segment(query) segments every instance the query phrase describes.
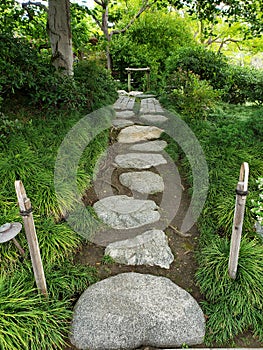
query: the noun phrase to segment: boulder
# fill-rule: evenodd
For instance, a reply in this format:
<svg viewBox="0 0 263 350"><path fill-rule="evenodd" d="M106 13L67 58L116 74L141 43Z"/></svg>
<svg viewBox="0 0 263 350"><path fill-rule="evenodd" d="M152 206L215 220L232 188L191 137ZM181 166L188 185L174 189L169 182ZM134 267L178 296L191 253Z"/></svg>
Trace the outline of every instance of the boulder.
<svg viewBox="0 0 263 350"><path fill-rule="evenodd" d="M148 169L152 167L155 167L162 164L167 164L166 160L163 156L159 154L145 153L129 153L125 154L117 155L115 159L115 163L118 167L125 168L144 169Z"/></svg>
<svg viewBox="0 0 263 350"><path fill-rule="evenodd" d="M160 219L160 215L158 211L158 207L154 201L150 200L144 200L134 199L133 197L129 197L125 195L118 195L104 198L96 202L93 207L99 218L106 224L113 228L118 229L127 229L139 227L158 221Z"/></svg>
<svg viewBox="0 0 263 350"><path fill-rule="evenodd" d="M150 126L134 125L135 126L130 126L122 130L121 131L118 136L118 142L123 143L133 143L141 141L145 141L159 138L163 131L163 130L158 128L154 126Z"/></svg>
<svg viewBox="0 0 263 350"><path fill-rule="evenodd" d="M173 261L174 257L168 244L168 240L164 232L160 230L149 230L140 235L136 236L135 238L129 239L122 241L115 242L108 245L105 250L105 255L109 255L117 262L122 264L131 265L142 265L159 266L163 268L169 269L170 265Z"/></svg>
<svg viewBox="0 0 263 350"><path fill-rule="evenodd" d="M135 349L141 346L149 346L165 348L180 347L185 343L189 346L202 343L205 333L205 321L203 313L195 299L187 292L165 277L153 276L148 274L124 273L103 280L89 287L81 296L75 306L71 330L70 341L79 349L100 350Z"/></svg>
<svg viewBox="0 0 263 350"><path fill-rule="evenodd" d="M121 174L119 177L121 184L127 187L132 190L134 190L141 193L148 194L153 194L158 192L162 192L164 189L164 184L163 180L161 176L150 171L144 171L140 172L129 172Z"/></svg>

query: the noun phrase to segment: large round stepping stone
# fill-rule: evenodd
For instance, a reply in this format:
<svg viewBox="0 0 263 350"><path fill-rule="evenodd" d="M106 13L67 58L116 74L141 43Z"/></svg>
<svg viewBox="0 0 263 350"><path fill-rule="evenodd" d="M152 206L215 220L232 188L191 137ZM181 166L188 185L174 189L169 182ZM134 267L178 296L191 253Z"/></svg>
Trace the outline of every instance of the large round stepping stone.
<svg viewBox="0 0 263 350"><path fill-rule="evenodd" d="M115 161L116 165L122 168L127 168L144 169L148 169L153 166L157 166L163 164L167 164L166 160L163 156L159 154L145 153L128 153L126 154L116 155Z"/></svg>
<svg viewBox="0 0 263 350"><path fill-rule="evenodd" d="M131 265L148 265L153 266L157 265L163 268L169 269L170 265L173 261L174 257L168 244L168 240L164 232L160 230L151 230L144 233L133 238L122 241L115 242L108 245L105 250L105 255L109 255L117 262L122 264Z"/></svg>
<svg viewBox="0 0 263 350"><path fill-rule="evenodd" d="M145 141L159 138L163 131L163 130L158 128L154 126L146 126L137 125L133 126L130 126L122 130L121 131L118 136L118 142L123 143L133 143L141 141Z"/></svg>
<svg viewBox="0 0 263 350"><path fill-rule="evenodd" d="M118 129L119 128L123 128L129 126L134 125L134 122L129 120L123 119L115 119L117 120L113 120L112 123L113 126Z"/></svg>
<svg viewBox="0 0 263 350"><path fill-rule="evenodd" d="M127 229L139 227L158 221L160 219L160 215L158 211L158 207L154 201L150 200L140 200L129 197L125 195L117 195L104 198L95 203L93 207L99 218L105 223L111 227L117 229Z"/></svg>
<svg viewBox="0 0 263 350"><path fill-rule="evenodd" d="M205 321L203 313L195 299L187 292L167 278L147 274L129 273L124 273L103 280L89 287L81 296L75 306L73 319L71 327L71 341L78 349L101 350L134 349L144 346L173 348L177 347L181 348L183 344L191 345L202 344L205 333Z"/></svg>
<svg viewBox="0 0 263 350"><path fill-rule="evenodd" d="M144 171L140 172L134 172L124 173L119 176L119 181L120 179L121 184L131 189L141 193L148 194L153 194L159 192L163 192L164 188L164 184L163 180L161 176L150 171Z"/></svg>
<svg viewBox="0 0 263 350"><path fill-rule="evenodd" d="M154 140L156 141L151 141L135 144L129 147L129 150L133 151L150 152L159 152L163 151L166 146L167 146L167 142L163 140Z"/></svg>
<svg viewBox="0 0 263 350"><path fill-rule="evenodd" d="M117 118L126 119L133 118L135 115L133 111L127 110L126 110L119 112L115 112L116 119Z"/></svg>
<svg viewBox="0 0 263 350"><path fill-rule="evenodd" d="M148 114L144 115L141 115L140 118L142 121L149 123L162 123L168 120L168 118L162 115L154 114Z"/></svg>

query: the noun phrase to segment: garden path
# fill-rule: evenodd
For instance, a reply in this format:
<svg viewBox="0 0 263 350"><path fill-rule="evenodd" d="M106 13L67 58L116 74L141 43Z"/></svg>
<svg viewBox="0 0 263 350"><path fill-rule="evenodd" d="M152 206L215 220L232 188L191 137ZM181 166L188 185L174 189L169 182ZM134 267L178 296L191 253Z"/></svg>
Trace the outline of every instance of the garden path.
<svg viewBox="0 0 263 350"><path fill-rule="evenodd" d="M108 154L110 166L97 176L96 192L99 200L94 203L93 207L98 216L110 229L96 237L100 245L106 246L105 257L111 257L115 262L125 265L134 266L143 265L160 267L169 270L174 257L169 245L169 239L164 231L170 224L179 206L183 187L176 166L163 149L168 145L165 141L160 139L167 118L157 98L137 95L136 97L120 96L114 105L116 119L111 123L116 133L116 139ZM165 346L176 347L185 343L191 345L202 343L204 332L204 315L193 297L169 279L150 275L130 272L110 277L90 287L85 291L76 304L73 318L71 342L79 349L103 349L136 348L140 345L161 347ZM173 227L174 233L182 237L190 237L179 232ZM154 278L154 287L150 287L148 280ZM163 330L172 327L167 334ZM175 295L180 296L176 303ZM171 294L167 292L171 287ZM113 185L111 179L115 178Z"/></svg>

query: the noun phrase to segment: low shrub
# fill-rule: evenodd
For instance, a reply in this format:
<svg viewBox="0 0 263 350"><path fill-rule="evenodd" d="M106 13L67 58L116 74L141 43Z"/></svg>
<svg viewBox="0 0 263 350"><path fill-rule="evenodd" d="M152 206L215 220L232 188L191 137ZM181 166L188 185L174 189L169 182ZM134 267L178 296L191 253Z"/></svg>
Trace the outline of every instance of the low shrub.
<svg viewBox="0 0 263 350"><path fill-rule="evenodd" d="M190 71L185 71L180 69L177 71L172 73L168 80L168 84L166 92L168 101L173 104L174 107L188 119L205 119L211 111L216 105L216 103L219 97L219 93L213 89L211 85L207 81L198 79L200 77Z"/></svg>
<svg viewBox="0 0 263 350"><path fill-rule="evenodd" d="M211 86L215 89L221 89L225 86L227 79L227 69L228 65L225 57L217 54L204 48L203 46L189 46L180 48L173 53L166 61L166 70L169 75L181 68L182 71L192 72L197 75L198 75L200 79L208 81Z"/></svg>
<svg viewBox="0 0 263 350"><path fill-rule="evenodd" d="M228 78L224 89L224 93L223 97L224 101L235 104L241 104L247 102L252 102L263 103L263 71L252 67L244 67L240 66L230 65L228 69Z"/></svg>

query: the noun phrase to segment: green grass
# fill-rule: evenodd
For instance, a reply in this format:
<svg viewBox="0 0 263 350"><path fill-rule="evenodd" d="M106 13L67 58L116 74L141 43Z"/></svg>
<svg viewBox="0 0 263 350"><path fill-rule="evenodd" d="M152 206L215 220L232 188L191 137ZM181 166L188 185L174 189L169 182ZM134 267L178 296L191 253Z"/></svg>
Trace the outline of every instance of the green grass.
<svg viewBox="0 0 263 350"><path fill-rule="evenodd" d="M47 284L49 298L45 299L39 295L36 289L24 228L16 238L27 254L22 258L12 241L0 245L0 350L39 350L64 349L69 330L72 313L73 304L81 293L91 284L97 281L97 273L94 268L74 264L73 258L84 239L69 227L64 218L75 205L76 194L72 192L70 188L62 183L64 191L63 204L55 192L53 175L58 148L68 132L82 116L79 112L58 110L48 113L26 107L5 104L5 114L12 120L18 119L17 128L15 123L11 122L12 126L0 140L0 181L2 186L0 197L0 225L8 222L21 221L14 185L14 181L18 179L22 180L33 207L33 213ZM78 195L82 196L91 184L93 171L97 161L108 145L108 129L97 135L84 152L77 168L77 181ZM84 224L86 234L90 236L95 229L93 221ZM102 105L104 97L100 96L98 103Z"/></svg>
<svg viewBox="0 0 263 350"><path fill-rule="evenodd" d="M263 259L263 246L254 230L255 217L251 211L253 199L257 200L259 195L256 181L263 173L263 133L262 124L263 106L235 106L221 103L206 120L191 120L188 124L198 139L204 151L209 171L209 188L208 195L204 209L198 221L198 226L200 233L199 251L198 255L199 267L196 275L196 279L205 300L201 305L207 317L207 328L205 341L207 346L228 346L235 336L249 329L252 330L253 335L263 341ZM239 176L240 167L245 160L250 165L249 192L247 199L237 278L234 282L228 275L228 262L235 203L235 191ZM173 149L168 151L175 158L177 153L183 169L182 173L191 185L191 171L188 160L180 148L169 145Z"/></svg>

